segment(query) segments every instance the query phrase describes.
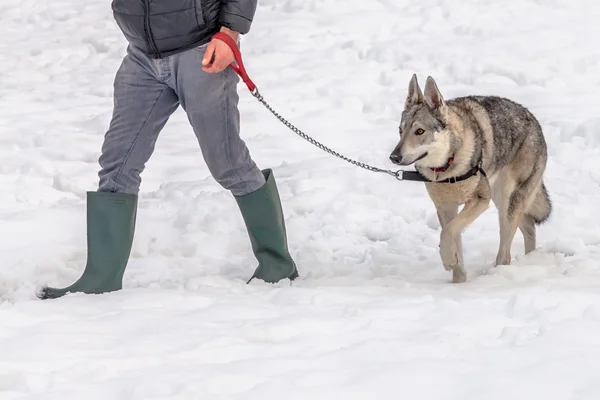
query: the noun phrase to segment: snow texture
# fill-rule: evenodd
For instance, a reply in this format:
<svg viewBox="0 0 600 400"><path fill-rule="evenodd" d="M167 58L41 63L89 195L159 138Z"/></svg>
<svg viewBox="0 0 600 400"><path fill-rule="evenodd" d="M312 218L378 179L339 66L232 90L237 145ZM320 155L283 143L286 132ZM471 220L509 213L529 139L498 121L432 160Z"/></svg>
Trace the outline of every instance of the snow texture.
<svg viewBox="0 0 600 400"><path fill-rule="evenodd" d="M112 82L125 50L125 42L113 20L108 0L2 0L0 7L0 219L0 399L240 399L276 399L567 400L597 400L600 389L600 172L600 97L600 3L589 0L371 0L261 0L252 30L241 42L247 69L264 96L282 115L335 150L358 160L389 168L388 156L397 140L397 127L410 77L433 75L446 98L469 94L491 94L509 97L529 107L541 121L550 151L545 180L554 205L553 218L538 230L538 250L524 257L521 233L515 236L512 265L493 267L499 239L497 215L493 205L463 233L468 283L453 285L438 256L439 229L435 211L421 183L400 183L333 158L288 131L240 85L243 136L259 166L274 169L283 202L291 250L302 276L293 284L244 283L256 268L243 223L232 197L211 179L185 115L180 109L165 127L143 177L137 232L123 291L100 296L72 295L53 301L38 301L33 293L42 284L66 285L78 278L85 262L85 192L96 189L99 151L112 111Z"/></svg>

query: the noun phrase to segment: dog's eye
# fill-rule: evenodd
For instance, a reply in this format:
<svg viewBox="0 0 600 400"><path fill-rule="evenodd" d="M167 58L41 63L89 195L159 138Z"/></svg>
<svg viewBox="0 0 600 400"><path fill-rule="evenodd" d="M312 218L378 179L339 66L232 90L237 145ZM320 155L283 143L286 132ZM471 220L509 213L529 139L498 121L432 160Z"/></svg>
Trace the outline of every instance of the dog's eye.
<svg viewBox="0 0 600 400"><path fill-rule="evenodd" d="M420 128L415 131L415 135L422 135L425 131L422 129Z"/></svg>
<svg viewBox="0 0 600 400"><path fill-rule="evenodd" d="M402 134L402 129L403 128L399 127L399 133L400 137Z"/></svg>

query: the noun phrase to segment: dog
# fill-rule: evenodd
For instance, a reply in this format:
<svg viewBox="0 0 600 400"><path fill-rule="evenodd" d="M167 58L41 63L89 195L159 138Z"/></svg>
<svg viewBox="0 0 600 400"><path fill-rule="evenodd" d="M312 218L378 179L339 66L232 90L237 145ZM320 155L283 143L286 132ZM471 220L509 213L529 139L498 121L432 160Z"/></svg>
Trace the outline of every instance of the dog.
<svg viewBox="0 0 600 400"><path fill-rule="evenodd" d="M548 157L546 142L539 122L527 108L511 100L495 96L467 96L445 100L432 76L428 76L423 93L414 74L410 81L399 128L400 139L389 158L395 165L406 166L413 164L418 173L424 178L426 190L436 209L441 228L439 251L444 268L452 273L453 283L462 283L468 279L463 260L461 232L487 209L491 199L498 211L500 242L495 265L509 265L511 261L511 245L518 226L523 235L526 255L536 249L536 226L546 222L552 213L552 203L543 180Z"/></svg>

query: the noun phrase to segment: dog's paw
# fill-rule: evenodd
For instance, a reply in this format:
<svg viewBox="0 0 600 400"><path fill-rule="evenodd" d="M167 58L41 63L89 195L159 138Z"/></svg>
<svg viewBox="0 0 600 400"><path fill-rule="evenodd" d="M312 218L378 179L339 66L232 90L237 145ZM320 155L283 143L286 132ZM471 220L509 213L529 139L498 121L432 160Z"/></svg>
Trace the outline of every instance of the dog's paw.
<svg viewBox="0 0 600 400"><path fill-rule="evenodd" d="M449 264L445 262L443 262L444 269L447 271L453 271L456 265L457 264Z"/></svg>
<svg viewBox="0 0 600 400"><path fill-rule="evenodd" d="M454 241L449 238L443 236L440 242L440 255L445 269L449 271L453 270L459 263L459 259L456 245Z"/></svg>
<svg viewBox="0 0 600 400"><path fill-rule="evenodd" d="M510 265L511 261L511 257L510 253L505 253L499 252L497 256L496 260L493 267L497 267L503 265Z"/></svg>
<svg viewBox="0 0 600 400"><path fill-rule="evenodd" d="M452 282L455 283L463 283L467 281L467 274L463 267L457 267L452 270Z"/></svg>

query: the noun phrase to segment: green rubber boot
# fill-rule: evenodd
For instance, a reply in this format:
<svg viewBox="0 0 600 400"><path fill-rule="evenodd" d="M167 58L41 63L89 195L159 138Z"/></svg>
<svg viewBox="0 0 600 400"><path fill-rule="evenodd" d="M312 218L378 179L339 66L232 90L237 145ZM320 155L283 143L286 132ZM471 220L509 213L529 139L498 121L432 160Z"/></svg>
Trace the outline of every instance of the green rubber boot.
<svg viewBox="0 0 600 400"><path fill-rule="evenodd" d="M235 197L246 225L254 254L259 264L253 275L248 282L255 278L271 283L275 283L287 278L294 281L298 276L297 268L288 250L286 232L282 208L274 177L271 169L262 170L266 181L265 185L256 191L247 195Z"/></svg>
<svg viewBox="0 0 600 400"><path fill-rule="evenodd" d="M133 240L137 209L137 196L128 194L105 192L87 192L87 264L81 277L69 287L61 288L44 287L36 295L41 299L52 299L61 297L68 293L81 292L91 294L97 294L120 290L122 286L122 280L130 254Z"/></svg>

